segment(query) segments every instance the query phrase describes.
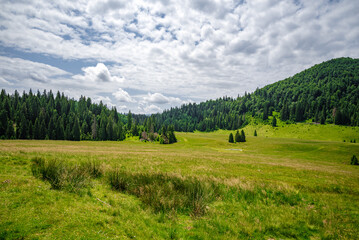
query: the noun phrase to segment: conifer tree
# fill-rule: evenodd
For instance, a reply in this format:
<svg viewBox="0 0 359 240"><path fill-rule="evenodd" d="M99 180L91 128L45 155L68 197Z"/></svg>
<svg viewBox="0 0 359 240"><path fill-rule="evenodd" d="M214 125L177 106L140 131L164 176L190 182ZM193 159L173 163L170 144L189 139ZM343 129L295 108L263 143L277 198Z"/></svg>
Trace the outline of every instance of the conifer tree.
<svg viewBox="0 0 359 240"><path fill-rule="evenodd" d="M9 119L6 131L6 138L9 139L13 139L15 136L14 128L13 126L13 122L10 120Z"/></svg>
<svg viewBox="0 0 359 240"><path fill-rule="evenodd" d="M272 127L277 127L277 121L275 116L273 116L272 123Z"/></svg>
<svg viewBox="0 0 359 240"><path fill-rule="evenodd" d="M356 156L357 155L353 155L351 159L351 165L359 165L359 162Z"/></svg>
<svg viewBox="0 0 359 240"><path fill-rule="evenodd" d="M244 130L242 128L241 133L241 142L246 142L246 139Z"/></svg>
<svg viewBox="0 0 359 240"><path fill-rule="evenodd" d="M254 134L255 138L257 135L257 131L255 129Z"/></svg>
<svg viewBox="0 0 359 240"><path fill-rule="evenodd" d="M237 129L235 136L235 142L241 142L241 136L238 130Z"/></svg>
<svg viewBox="0 0 359 240"><path fill-rule="evenodd" d="M229 141L228 139L229 143L234 143L233 135L231 132L229 135Z"/></svg>
<svg viewBox="0 0 359 240"><path fill-rule="evenodd" d="M76 116L74 123L74 125L72 131L72 140L76 141L80 141L80 131L79 120Z"/></svg>
<svg viewBox="0 0 359 240"><path fill-rule="evenodd" d="M129 130L130 131L132 127L132 114L130 110L127 116L127 130Z"/></svg>
<svg viewBox="0 0 359 240"><path fill-rule="evenodd" d="M172 125L170 125L167 130L168 137L170 145L172 143L178 142L177 141L177 140L174 133L174 126Z"/></svg>

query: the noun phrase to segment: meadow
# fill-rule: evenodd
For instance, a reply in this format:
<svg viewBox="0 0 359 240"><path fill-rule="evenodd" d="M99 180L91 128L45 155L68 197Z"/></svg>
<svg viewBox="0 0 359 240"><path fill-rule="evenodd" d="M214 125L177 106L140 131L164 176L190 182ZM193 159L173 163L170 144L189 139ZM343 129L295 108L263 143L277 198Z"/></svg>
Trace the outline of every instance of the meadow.
<svg viewBox="0 0 359 240"><path fill-rule="evenodd" d="M21 140L0 140L0 239L232 239L358 239L359 232L359 166L350 165L350 160L353 155L359 156L359 143L349 143L353 139L359 140L359 128L328 125L323 126L303 123L289 125L281 124L277 127L249 125L245 128L247 143L228 144L228 131L221 130L209 133L176 133L178 142L174 144L143 143L133 137L121 142ZM56 163L80 169L79 163L95 163L101 165L101 173L96 177L86 179L86 184L80 190L56 189L53 185L34 174L35 159L41 159L49 164ZM252 136L255 128L259 136Z"/></svg>

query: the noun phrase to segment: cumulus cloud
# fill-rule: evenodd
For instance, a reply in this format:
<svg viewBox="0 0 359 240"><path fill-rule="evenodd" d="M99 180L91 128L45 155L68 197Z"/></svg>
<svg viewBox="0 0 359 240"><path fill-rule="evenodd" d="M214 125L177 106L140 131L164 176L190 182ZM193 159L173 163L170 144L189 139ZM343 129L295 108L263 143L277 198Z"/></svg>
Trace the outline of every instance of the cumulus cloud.
<svg viewBox="0 0 359 240"><path fill-rule="evenodd" d="M143 98L145 102L153 103L158 104L169 104L167 103L174 104L179 104L183 102L180 98L173 97L169 97L162 95L164 94L159 93L155 93L151 94L152 93L148 93L148 95L144 97Z"/></svg>
<svg viewBox="0 0 359 240"><path fill-rule="evenodd" d="M113 92L113 96L120 102L132 103L136 102L126 91L120 88L114 93Z"/></svg>
<svg viewBox="0 0 359 240"><path fill-rule="evenodd" d="M82 68L83 72L84 70L86 80L97 82L122 82L125 80L116 76L111 76L111 75L107 67L102 63L98 63L95 67L90 67Z"/></svg>
<svg viewBox="0 0 359 240"><path fill-rule="evenodd" d="M145 113L149 114L150 113L157 113L162 112L162 109L159 107L155 105L151 104L151 105L144 107L144 109Z"/></svg>

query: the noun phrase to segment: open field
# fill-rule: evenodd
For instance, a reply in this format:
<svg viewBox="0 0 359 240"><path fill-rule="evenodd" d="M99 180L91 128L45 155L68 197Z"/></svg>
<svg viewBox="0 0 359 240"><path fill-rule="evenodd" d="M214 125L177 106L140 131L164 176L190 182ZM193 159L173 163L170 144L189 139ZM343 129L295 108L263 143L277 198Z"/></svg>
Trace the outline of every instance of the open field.
<svg viewBox="0 0 359 240"><path fill-rule="evenodd" d="M357 239L359 234L359 166L350 166L350 159L354 153L359 157L359 143L342 142L346 139L358 139L358 128L336 127L331 133L329 127L320 129L310 135L305 128L293 125L293 138L289 138L281 129L248 126L245 130L247 135L247 143L228 144L228 131L219 131L212 133L177 133L178 143L171 145L163 145L152 143L141 143L133 138L122 142L17 141L0 141L0 239L116 239L263 239ZM106 176L113 169L120 169L124 172L132 174L148 174L148 179L159 174L166 174L177 181L194 178L217 186L221 189L206 206L204 215L196 216L185 210L167 210L159 211L136 195L136 191L121 192L111 189ZM82 191L74 193L63 190L53 190L49 183L34 177L31 171L31 158L40 157L48 160L55 159L66 162L100 161L104 167L104 177L91 180L91 184ZM252 137L255 127L259 136Z"/></svg>

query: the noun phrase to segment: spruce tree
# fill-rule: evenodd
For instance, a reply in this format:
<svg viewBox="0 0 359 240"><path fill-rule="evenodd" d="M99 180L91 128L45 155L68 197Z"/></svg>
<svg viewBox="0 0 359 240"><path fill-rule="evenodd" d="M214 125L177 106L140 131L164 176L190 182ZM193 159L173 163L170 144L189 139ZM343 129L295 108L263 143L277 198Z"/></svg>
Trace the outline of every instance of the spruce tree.
<svg viewBox="0 0 359 240"><path fill-rule="evenodd" d="M254 134L255 138L257 135L257 131L255 129Z"/></svg>
<svg viewBox="0 0 359 240"><path fill-rule="evenodd" d="M77 117L76 116L74 123L74 125L72 131L72 140L76 141L80 141L80 130L79 121Z"/></svg>
<svg viewBox="0 0 359 240"><path fill-rule="evenodd" d="M358 159L357 159L356 155L353 155L351 159L351 165L359 165Z"/></svg>
<svg viewBox="0 0 359 240"><path fill-rule="evenodd" d="M15 136L14 128L13 126L13 122L10 120L9 119L6 131L6 138L9 139L13 139Z"/></svg>
<svg viewBox="0 0 359 240"><path fill-rule="evenodd" d="M246 142L246 139L245 134L243 128L241 131L241 142Z"/></svg>
<svg viewBox="0 0 359 240"><path fill-rule="evenodd" d="M235 136L235 142L241 142L241 136L238 130L237 129Z"/></svg>
<svg viewBox="0 0 359 240"><path fill-rule="evenodd" d="M177 142L177 140L174 133L174 126L172 125L170 125L167 130L169 142L170 144L173 143Z"/></svg>
<svg viewBox="0 0 359 240"><path fill-rule="evenodd" d="M130 131L132 127L132 114L130 110L127 116L127 130L129 130Z"/></svg>
<svg viewBox="0 0 359 240"><path fill-rule="evenodd" d="M229 143L234 143L233 135L231 132L229 135L229 141L228 139Z"/></svg>
<svg viewBox="0 0 359 240"><path fill-rule="evenodd" d="M275 116L273 116L272 123L272 127L277 127L277 121Z"/></svg>

